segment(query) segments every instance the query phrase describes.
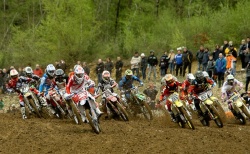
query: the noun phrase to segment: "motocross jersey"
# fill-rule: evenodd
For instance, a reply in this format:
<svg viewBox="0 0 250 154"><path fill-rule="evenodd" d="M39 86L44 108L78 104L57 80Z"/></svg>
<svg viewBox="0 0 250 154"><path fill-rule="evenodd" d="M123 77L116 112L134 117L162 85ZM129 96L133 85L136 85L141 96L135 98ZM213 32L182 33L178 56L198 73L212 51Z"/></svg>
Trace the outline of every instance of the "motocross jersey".
<svg viewBox="0 0 250 154"><path fill-rule="evenodd" d="M162 99L164 96L168 96L167 97L173 93L178 91L178 87L181 86L181 83L177 81L173 81L173 82L169 84L167 82L162 94Z"/></svg>
<svg viewBox="0 0 250 154"><path fill-rule="evenodd" d="M133 88L133 81L135 80L141 83L143 82L137 77L133 75L132 75L131 79L127 79L126 76L122 77L122 78L119 83L119 89L125 88L123 89L129 89Z"/></svg>
<svg viewBox="0 0 250 154"><path fill-rule="evenodd" d="M236 86L239 86L241 89L243 86L242 82L241 82L236 79L234 79L234 81L233 85L228 84L228 83L229 82L225 81L221 89L222 95L222 97L226 96L230 96L235 90L236 92Z"/></svg>
<svg viewBox="0 0 250 154"><path fill-rule="evenodd" d="M74 80L74 75L70 76L68 82L66 86L66 93L69 94L74 93L78 93L84 91L86 91L86 86L95 86L94 80L93 82L86 73L85 75L84 73L84 79L82 83L81 84L77 84Z"/></svg>
<svg viewBox="0 0 250 154"><path fill-rule="evenodd" d="M20 93L19 88L21 88L23 83L27 83L31 81L32 79L27 77L21 76L19 77L17 78L19 79L10 79L7 84L6 87L8 90L13 90L11 89L16 90L14 91Z"/></svg>
<svg viewBox="0 0 250 154"><path fill-rule="evenodd" d="M184 80L181 86L181 97L179 97L183 100L185 97L186 95L187 97L188 91L187 93L188 87L192 84L187 80L188 79Z"/></svg>
<svg viewBox="0 0 250 154"><path fill-rule="evenodd" d="M195 79L189 87L187 91L189 95L190 94L193 94L194 96L198 96L196 95L207 90L210 86L211 85L215 84L214 83L214 81L210 79L206 79L205 77L205 79L202 83L198 83Z"/></svg>
<svg viewBox="0 0 250 154"><path fill-rule="evenodd" d="M44 91L42 90L45 90L45 95L47 94L49 89L51 88L55 88L57 89L56 83L54 78L50 79L52 78L49 78L47 74L44 74L41 79L41 81L39 87L39 91L40 93Z"/></svg>
<svg viewBox="0 0 250 154"><path fill-rule="evenodd" d="M100 82L98 85L96 92L97 93L99 93L100 90L104 91L104 90L106 86L110 86L110 87L114 85L118 85L117 84L111 77L110 80L108 83L102 80ZM113 88L110 88L111 92L113 93L114 92Z"/></svg>

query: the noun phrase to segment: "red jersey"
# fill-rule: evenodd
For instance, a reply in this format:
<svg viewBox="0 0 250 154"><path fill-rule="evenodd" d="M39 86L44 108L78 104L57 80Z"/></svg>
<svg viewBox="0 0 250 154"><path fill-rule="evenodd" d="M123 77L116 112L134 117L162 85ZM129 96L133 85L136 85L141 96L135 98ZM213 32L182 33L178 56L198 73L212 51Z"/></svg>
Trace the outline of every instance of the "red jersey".
<svg viewBox="0 0 250 154"><path fill-rule="evenodd" d="M214 83L214 81L210 79L204 79L206 80L202 83L201 84L197 83L196 79L191 86L190 85L187 91L189 94L193 94L193 95L197 96L197 94L198 94L205 91L206 90L207 90L209 85L213 85Z"/></svg>

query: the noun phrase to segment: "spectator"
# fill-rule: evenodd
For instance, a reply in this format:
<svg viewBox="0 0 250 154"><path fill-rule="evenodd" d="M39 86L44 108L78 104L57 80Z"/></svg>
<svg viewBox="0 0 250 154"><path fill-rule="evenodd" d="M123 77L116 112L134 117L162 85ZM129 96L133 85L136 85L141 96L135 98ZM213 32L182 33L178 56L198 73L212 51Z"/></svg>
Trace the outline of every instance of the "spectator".
<svg viewBox="0 0 250 154"><path fill-rule="evenodd" d="M245 68L250 60L250 57L249 48L246 48L245 52L244 53L245 57L244 55L245 59L244 57L244 62Z"/></svg>
<svg viewBox="0 0 250 154"><path fill-rule="evenodd" d="M225 53L227 57L227 54L231 51L233 56L236 58L237 58L237 50L234 46L232 41L230 41L229 44L228 48L226 48Z"/></svg>
<svg viewBox="0 0 250 154"><path fill-rule="evenodd" d="M22 67L19 67L18 70L19 76L25 76L25 75L24 71Z"/></svg>
<svg viewBox="0 0 250 154"><path fill-rule="evenodd" d="M131 69L134 75L135 73L136 71L136 75L139 79L139 67L141 62L141 58L138 54L138 52L135 52L135 53L130 62L131 64Z"/></svg>
<svg viewBox="0 0 250 154"><path fill-rule="evenodd" d="M250 47L250 37L247 37L247 39L246 48L249 49Z"/></svg>
<svg viewBox="0 0 250 154"><path fill-rule="evenodd" d="M227 59L227 63L226 68L227 68L227 72L233 75L235 75L234 64L236 60L234 56L233 56L231 51L227 54L226 61Z"/></svg>
<svg viewBox="0 0 250 154"><path fill-rule="evenodd" d="M36 67L33 72L35 76L36 75L39 76L41 78L43 75L43 71L40 67L39 64L36 64Z"/></svg>
<svg viewBox="0 0 250 154"><path fill-rule="evenodd" d="M246 49L247 47L246 42L247 41L243 40L242 39L241 44L239 48L239 56L241 60L241 64L242 68L241 70L244 70L246 66L247 63L245 63L246 53Z"/></svg>
<svg viewBox="0 0 250 154"><path fill-rule="evenodd" d="M5 93L7 91L6 86L7 80L8 82L8 74L6 68L3 68L2 72L3 74L3 92Z"/></svg>
<svg viewBox="0 0 250 154"><path fill-rule="evenodd" d="M169 60L166 50L162 56L161 56L159 65L161 72L161 77L165 76L167 72L168 66L168 60Z"/></svg>
<svg viewBox="0 0 250 154"><path fill-rule="evenodd" d="M222 50L223 55L226 56L226 52L225 51L229 46L227 39L226 41L225 39L224 44Z"/></svg>
<svg viewBox="0 0 250 154"><path fill-rule="evenodd" d="M122 72L123 62L122 62L120 57L117 57L117 60L115 65L116 73L116 80L117 84L121 79L122 75Z"/></svg>
<svg viewBox="0 0 250 154"><path fill-rule="evenodd" d="M107 58L106 61L105 66L105 70L109 71L111 76L112 72L112 71L114 67L113 63L110 58Z"/></svg>
<svg viewBox="0 0 250 154"><path fill-rule="evenodd" d="M204 47L201 45L199 50L198 51L196 55L196 58L198 62L198 70L200 70L201 72L202 68L201 70L203 57L204 51Z"/></svg>
<svg viewBox="0 0 250 154"><path fill-rule="evenodd" d="M57 60L55 63L55 67L56 69L60 69L60 64Z"/></svg>
<svg viewBox="0 0 250 154"><path fill-rule="evenodd" d="M221 54L220 52L219 57L216 61L215 66L216 72L218 76L218 84L219 88L220 88L224 81L224 76L226 69L226 64L227 62L225 58L224 59L222 52Z"/></svg>
<svg viewBox="0 0 250 154"><path fill-rule="evenodd" d="M156 86L154 86L154 85L151 81L149 84L149 88L148 86L143 92L146 96L150 98L150 100L149 104L151 108L151 109L155 109L155 101L158 91L156 90Z"/></svg>
<svg viewBox="0 0 250 154"><path fill-rule="evenodd" d="M193 55L191 51L187 50L186 46L185 48L184 46L183 51L182 57L183 63L183 78L185 76L185 72L188 67L188 73L191 73L191 69L192 65Z"/></svg>
<svg viewBox="0 0 250 154"><path fill-rule="evenodd" d="M148 58L148 70L149 68L148 78L149 82L150 80L152 70L154 73L154 78L155 80L153 81L156 81L156 67L158 63L158 59L157 58L154 54L154 52L152 49L150 52L150 56Z"/></svg>
<svg viewBox="0 0 250 154"><path fill-rule="evenodd" d="M77 61L77 65L83 66L82 65L81 61Z"/></svg>
<svg viewBox="0 0 250 154"><path fill-rule="evenodd" d="M247 92L248 91L248 87L250 80L250 63L248 63L246 67L246 84L245 91Z"/></svg>
<svg viewBox="0 0 250 154"><path fill-rule="evenodd" d="M223 52L220 50L220 46L218 45L217 45L216 44L215 49L213 53L213 60L215 60L215 61L219 58L219 54Z"/></svg>
<svg viewBox="0 0 250 154"><path fill-rule="evenodd" d="M204 51L202 61L202 71L206 71L207 65L209 58L209 51L207 47Z"/></svg>
<svg viewBox="0 0 250 154"><path fill-rule="evenodd" d="M168 60L170 72L172 75L174 70L175 65L174 61L175 63L175 54L173 49L171 49L169 55L168 56L169 62Z"/></svg>
<svg viewBox="0 0 250 154"><path fill-rule="evenodd" d="M215 62L212 55L209 55L209 59L207 65L207 70L206 70L208 73L210 78L214 77L213 76L214 66L215 68Z"/></svg>
<svg viewBox="0 0 250 154"><path fill-rule="evenodd" d="M102 73L104 70L104 64L101 59L98 59L98 62L96 68L96 73L98 80L97 84L98 83L102 80Z"/></svg>
<svg viewBox="0 0 250 154"><path fill-rule="evenodd" d="M4 74L2 69L0 69L0 89L3 89L3 85L5 84L4 79L4 75L6 74Z"/></svg>
<svg viewBox="0 0 250 154"><path fill-rule="evenodd" d="M146 73L147 65L148 61L147 63L147 58L146 58L144 53L142 53L141 56L141 69L143 80L147 79L146 78Z"/></svg>
<svg viewBox="0 0 250 154"><path fill-rule="evenodd" d="M60 66L63 71L65 72L67 67L65 61L63 60L60 61Z"/></svg>
<svg viewBox="0 0 250 154"><path fill-rule="evenodd" d="M177 49L177 55L175 55L175 59L176 69L176 76L178 76L178 73L180 69L180 75L182 75L182 66L183 64L181 50L183 49L180 47L178 48Z"/></svg>
<svg viewBox="0 0 250 154"><path fill-rule="evenodd" d="M86 62L83 62L83 68L85 72L89 77L90 74L90 68L88 67Z"/></svg>

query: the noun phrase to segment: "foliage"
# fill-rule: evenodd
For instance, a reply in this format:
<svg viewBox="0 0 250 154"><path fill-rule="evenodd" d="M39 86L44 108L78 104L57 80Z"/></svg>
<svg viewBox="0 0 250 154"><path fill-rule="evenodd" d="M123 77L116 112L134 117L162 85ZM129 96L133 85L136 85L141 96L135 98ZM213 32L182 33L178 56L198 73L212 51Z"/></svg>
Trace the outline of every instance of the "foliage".
<svg viewBox="0 0 250 154"><path fill-rule="evenodd" d="M250 29L248 22L250 19L247 10L249 10L250 2L246 0L171 0L167 1L159 0L154 1L140 0L130 0L126 1L118 0L40 0L26 1L15 0L11 1L3 1L2 8L0 12L4 20L0 25L1 33L3 37L0 40L0 68L11 64L18 65L33 65L34 63L47 64L58 60L63 59L70 63L73 63L78 60L91 62L99 58L122 56L127 59L136 51L143 52L147 55L149 50L154 49L159 56L164 50L175 49L181 46L186 46L195 52L201 44L206 46L213 50L215 44L222 44L223 40L232 40L238 46L241 39L246 38Z"/></svg>

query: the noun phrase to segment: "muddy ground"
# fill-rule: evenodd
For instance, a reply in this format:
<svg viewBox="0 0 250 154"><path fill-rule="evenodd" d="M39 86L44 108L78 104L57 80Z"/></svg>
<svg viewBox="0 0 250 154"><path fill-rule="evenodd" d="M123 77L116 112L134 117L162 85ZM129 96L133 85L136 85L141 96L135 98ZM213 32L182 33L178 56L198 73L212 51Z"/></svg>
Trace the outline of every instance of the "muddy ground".
<svg viewBox="0 0 250 154"><path fill-rule="evenodd" d="M90 126L86 124L82 126L74 124L71 120L47 119L39 119L35 117L31 117L31 119L21 120L19 111L15 116L13 113L4 114L0 114L0 153L132 153L215 153L249 153L250 125L243 126L238 124L233 120L228 121L223 128L219 128L212 122L210 127L204 127L198 120L194 120L196 130L191 130L188 128L181 128L175 123L171 122L169 117L164 115L156 118L151 122L138 118L127 122L101 119L101 125L103 132L97 136L91 129Z"/></svg>

